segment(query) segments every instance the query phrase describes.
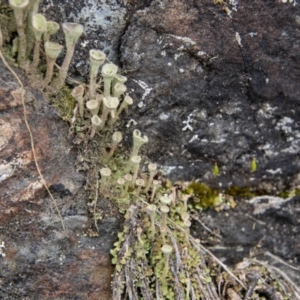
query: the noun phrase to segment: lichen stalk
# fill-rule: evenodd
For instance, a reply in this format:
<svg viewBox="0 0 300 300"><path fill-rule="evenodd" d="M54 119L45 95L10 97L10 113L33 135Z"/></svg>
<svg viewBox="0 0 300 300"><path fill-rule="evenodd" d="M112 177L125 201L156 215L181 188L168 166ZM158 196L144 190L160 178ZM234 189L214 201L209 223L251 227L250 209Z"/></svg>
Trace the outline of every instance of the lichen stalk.
<svg viewBox="0 0 300 300"><path fill-rule="evenodd" d="M127 80L127 77L124 76L119 74L116 74L112 80L112 87L114 87L116 83L120 83L124 84Z"/></svg>
<svg viewBox="0 0 300 300"><path fill-rule="evenodd" d="M105 64L102 68L101 73L103 78L104 84L104 96L106 97L111 96L111 84L114 77L117 74L118 68L115 64L109 63L110 64Z"/></svg>
<svg viewBox="0 0 300 300"><path fill-rule="evenodd" d="M128 189L132 181L132 175L130 174L126 174L125 176L124 174L124 178L126 181L124 190L124 194L126 195L128 191Z"/></svg>
<svg viewBox="0 0 300 300"><path fill-rule="evenodd" d="M73 23L63 23L62 27L64 32L65 36L67 51L62 66L61 66L58 78L57 87L59 89L62 87L65 81L74 52L76 43L83 32L84 28L81 24Z"/></svg>
<svg viewBox="0 0 300 300"><path fill-rule="evenodd" d="M135 193L135 196L138 197L139 197L140 193L142 188L145 184L144 180L140 178L136 179L135 183L137 187L137 189Z"/></svg>
<svg viewBox="0 0 300 300"><path fill-rule="evenodd" d="M119 196L121 197L119 198L123 198L125 196L125 192L124 185L126 181L124 178L119 178L117 181L118 185L119 184L121 191Z"/></svg>
<svg viewBox="0 0 300 300"><path fill-rule="evenodd" d="M90 138L91 140L99 129L102 123L102 121L97 115L93 115L91 119L91 129Z"/></svg>
<svg viewBox="0 0 300 300"><path fill-rule="evenodd" d="M137 129L136 128L133 132L133 148L130 156L132 157L138 155L139 150L141 147L143 145L148 142L148 137L146 135L142 136L140 131Z"/></svg>
<svg viewBox="0 0 300 300"><path fill-rule="evenodd" d="M100 171L101 178L100 181L101 185L100 186L100 190L104 188L106 185L107 178L111 176L111 170L108 168L101 168Z"/></svg>
<svg viewBox="0 0 300 300"><path fill-rule="evenodd" d="M104 126L107 120L108 116L110 112L118 107L119 103L119 102L118 98L114 97L104 97L103 100L103 106L101 118L103 123L102 124L102 128L101 126L100 130L103 129Z"/></svg>
<svg viewBox="0 0 300 300"><path fill-rule="evenodd" d="M47 28L47 22L45 18L42 14L35 14L32 18L32 28L34 33L35 39L32 67L35 68L38 66L40 58L40 53L41 39L44 32L46 32Z"/></svg>
<svg viewBox="0 0 300 300"><path fill-rule="evenodd" d="M84 112L84 100L83 96L84 92L84 86L82 85L78 85L72 90L71 94L74 99L78 102L79 112L80 117L83 118Z"/></svg>
<svg viewBox="0 0 300 300"><path fill-rule="evenodd" d="M60 27L58 23L53 21L47 21L47 28L46 32L44 32L43 36L44 42L46 42L50 40L50 36L54 34L58 31Z"/></svg>
<svg viewBox="0 0 300 300"><path fill-rule="evenodd" d="M156 176L157 170L157 165L152 163L148 165L149 177L146 188L145 188L144 192L147 193L151 187L155 174Z"/></svg>
<svg viewBox="0 0 300 300"><path fill-rule="evenodd" d="M154 200L154 198L156 194L156 192L159 186L160 182L157 180L153 180L152 187L151 197L150 198L150 202L153 202Z"/></svg>
<svg viewBox="0 0 300 300"><path fill-rule="evenodd" d="M46 42L45 44L45 48L47 64L47 69L46 74L44 80L44 86L47 87L51 81L53 76L53 73L55 62L62 50L62 46L57 43L50 42Z"/></svg>
<svg viewBox="0 0 300 300"><path fill-rule="evenodd" d="M163 244L166 244L166 239L165 238L167 230L167 227L160 226L161 237L162 239Z"/></svg>
<svg viewBox="0 0 300 300"><path fill-rule="evenodd" d="M24 14L28 5L29 5L29 0L24 0L20 1L14 0L9 0L9 5L13 8L14 12L19 40L18 55L17 60L19 64L19 65L23 65L26 59L26 50L27 44L23 21L24 17Z"/></svg>
<svg viewBox="0 0 300 300"><path fill-rule="evenodd" d="M132 169L133 174L132 183L136 183L135 182L137 178L140 165L141 160L141 156L136 155L136 156L131 157L129 161L129 163L132 168L131 171Z"/></svg>
<svg viewBox="0 0 300 300"><path fill-rule="evenodd" d="M188 220L184 220L184 224L185 238L188 245L190 245L190 230L191 222Z"/></svg>
<svg viewBox="0 0 300 300"><path fill-rule="evenodd" d="M112 91L112 95L115 97L120 98L120 96L124 94L127 90L126 86L124 84L120 83L117 83L113 86Z"/></svg>
<svg viewBox="0 0 300 300"><path fill-rule="evenodd" d="M123 110L127 109L128 106L133 104L133 100L130 96L126 95L123 100L119 108L116 113L116 118L118 118L118 117L121 113Z"/></svg>
<svg viewBox="0 0 300 300"><path fill-rule="evenodd" d="M100 107L99 102L96 100L89 100L86 104L87 109L89 110L92 115L92 116L97 115L98 115L98 114Z"/></svg>
<svg viewBox="0 0 300 300"><path fill-rule="evenodd" d="M106 157L108 158L112 157L118 145L122 140L122 133L119 131L117 131L113 133L112 140L112 144L109 152L107 153Z"/></svg>
<svg viewBox="0 0 300 300"><path fill-rule="evenodd" d="M156 205L152 204L146 207L146 210L150 217L151 225L151 232L150 239L153 241L155 237L155 217L156 209Z"/></svg>
<svg viewBox="0 0 300 300"><path fill-rule="evenodd" d="M34 17L38 12L40 1L41 0L30 0L30 2L26 9L24 16L24 19L27 19L26 33L27 39L27 54L30 54L32 50L35 38L34 30L33 25L33 21Z"/></svg>
<svg viewBox="0 0 300 300"><path fill-rule="evenodd" d="M168 273L169 269L169 258L171 253L173 249L172 246L166 244L162 246L161 251L162 251L164 255L165 263L163 273L161 277L161 282L164 283L165 283L166 277Z"/></svg>
<svg viewBox="0 0 300 300"><path fill-rule="evenodd" d="M166 227L167 225L167 215L169 212L169 207L165 205L163 205L160 207L161 215L161 227Z"/></svg>
<svg viewBox="0 0 300 300"><path fill-rule="evenodd" d="M101 65L105 62L106 56L104 52L97 50L93 49L89 51L90 63L90 74L89 93L89 99L95 99L96 91L96 80L99 69Z"/></svg>

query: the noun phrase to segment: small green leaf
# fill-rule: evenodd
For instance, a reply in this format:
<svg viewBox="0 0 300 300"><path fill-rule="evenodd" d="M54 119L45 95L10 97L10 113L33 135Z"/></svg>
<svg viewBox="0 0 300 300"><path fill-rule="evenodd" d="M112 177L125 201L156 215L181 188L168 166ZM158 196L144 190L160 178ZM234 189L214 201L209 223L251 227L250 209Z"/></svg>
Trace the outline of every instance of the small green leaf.
<svg viewBox="0 0 300 300"><path fill-rule="evenodd" d="M257 164L255 159L253 158L251 162L251 171L254 172L257 170Z"/></svg>
<svg viewBox="0 0 300 300"><path fill-rule="evenodd" d="M220 175L219 174L219 168L216 162L213 169L213 174L216 176Z"/></svg>

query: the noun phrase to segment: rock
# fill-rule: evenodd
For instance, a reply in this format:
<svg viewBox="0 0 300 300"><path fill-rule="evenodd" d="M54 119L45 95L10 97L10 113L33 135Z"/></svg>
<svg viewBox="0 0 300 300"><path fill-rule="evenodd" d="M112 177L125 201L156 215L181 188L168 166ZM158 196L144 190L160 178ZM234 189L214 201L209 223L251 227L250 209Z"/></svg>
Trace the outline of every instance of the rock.
<svg viewBox="0 0 300 300"><path fill-rule="evenodd" d="M227 6L227 14L222 5L214 5L213 0L143 0L65 2L53 0L43 4L41 10L49 20L76 22L85 25L86 33L78 43L70 72L71 77L85 79L88 73L88 51L93 48L103 50L114 63L121 62L124 74L128 77L129 94L136 100L127 116L118 123L126 136L124 145L130 147L132 130L137 128L147 135L151 145L141 150L151 161L159 163L166 176L174 180L187 180L198 179L216 188L225 189L231 186L249 187L261 193L277 194L300 185L299 160L300 137L299 38L300 17L299 4L256 0L232 1ZM24 125L22 103L10 95L18 86L10 73L1 64L0 89L0 247L1 283L0 296L4 299L76 299L110 299L110 275L112 271L109 252L116 238L119 223L115 216L107 216L99 224L100 236L91 238L86 236L89 226L86 204L87 195L83 188L85 177L75 171L75 152L67 139L67 127L39 92L26 85L26 98L28 117L33 133L38 161L47 182L57 201L70 237L65 238L53 204L48 196L36 171L27 130ZM211 210L200 216L204 223L212 229L220 230L222 240L213 241L195 221L192 233L205 242L207 247L231 264L238 262L262 241L263 252L269 251L299 266L299 234L298 197L258 214L253 204L240 201L236 209L217 213ZM252 173L250 165L254 158L257 163L257 171ZM219 166L220 176L213 176L215 162ZM61 31L54 39L63 43L63 35ZM137 126L125 126L132 118L137 122Z"/></svg>
<svg viewBox="0 0 300 300"><path fill-rule="evenodd" d="M128 71L130 93L136 101L129 114L137 123L137 128L148 135L151 145L145 152L152 160L159 163L169 178L186 180L197 179L205 181L214 186L228 187L232 185L253 187L274 194L299 185L299 161L300 139L299 122L300 112L299 99L300 91L298 80L300 76L299 61L299 6L288 3L256 1L235 1L225 5L232 11L230 16L225 13L221 5L214 5L212 1L189 1L171 0L169 1L152 1L150 6L139 10L133 16L129 26L122 39L121 52L121 59L124 69ZM218 165L220 173L219 179L214 179L212 174L215 161ZM257 172L251 173L250 166L253 157L257 162Z"/></svg>
<svg viewBox="0 0 300 300"><path fill-rule="evenodd" d="M90 225L88 218L87 203L88 196L84 189L85 175L77 172L75 167L76 151L68 139L68 126L63 122L41 92L32 89L22 74L16 70L26 86L26 114L33 136L38 164L49 188L56 200L69 236L65 237L61 224L53 203L49 197L37 172L31 148L30 137L24 122L23 109L20 99L14 100L10 93L18 88L16 81L2 63L0 63L0 79L1 83L0 98L0 243L0 254L1 280L0 298L9 300L18 299L76 299L111 299L110 283L112 271L110 251L115 240L119 222L115 219L103 218L98 225L100 233L93 237L87 236Z"/></svg>

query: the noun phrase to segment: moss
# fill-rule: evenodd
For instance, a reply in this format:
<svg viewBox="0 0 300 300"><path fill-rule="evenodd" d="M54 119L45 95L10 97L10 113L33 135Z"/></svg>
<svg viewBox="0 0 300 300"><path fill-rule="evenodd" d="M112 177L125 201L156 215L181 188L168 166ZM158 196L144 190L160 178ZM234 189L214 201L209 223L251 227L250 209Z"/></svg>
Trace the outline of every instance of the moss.
<svg viewBox="0 0 300 300"><path fill-rule="evenodd" d="M238 197L249 198L256 196L259 193L257 192L252 191L250 187L244 187L232 186L226 190L226 194L232 196Z"/></svg>
<svg viewBox="0 0 300 300"><path fill-rule="evenodd" d="M295 189L283 191L279 194L279 197L281 197L285 199L299 195L300 195L300 188L295 188Z"/></svg>
<svg viewBox="0 0 300 300"><path fill-rule="evenodd" d="M13 35L11 34L16 31L16 27L13 9L12 9L7 5L1 5L0 3L0 21L3 38L4 42L10 42L11 39Z"/></svg>
<svg viewBox="0 0 300 300"><path fill-rule="evenodd" d="M69 88L65 86L63 86L63 87L59 92L55 94L49 95L49 97L54 106L58 111L61 117L64 121L66 121L70 120L73 116L73 111L76 105L76 100L71 96L71 92Z"/></svg>
<svg viewBox="0 0 300 300"><path fill-rule="evenodd" d="M198 182L191 182L188 186L186 190L184 191L186 194L190 194L193 196L192 201L193 205L197 208L200 209L204 209L214 207L220 204L219 193L221 192L210 187L204 183Z"/></svg>

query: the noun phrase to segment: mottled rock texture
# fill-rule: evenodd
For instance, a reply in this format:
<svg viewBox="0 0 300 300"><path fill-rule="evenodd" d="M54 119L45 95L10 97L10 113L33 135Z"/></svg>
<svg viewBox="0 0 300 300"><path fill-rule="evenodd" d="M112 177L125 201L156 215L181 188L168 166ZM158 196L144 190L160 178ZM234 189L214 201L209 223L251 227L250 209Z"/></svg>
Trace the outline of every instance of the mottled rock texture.
<svg viewBox="0 0 300 300"><path fill-rule="evenodd" d="M299 167L300 133L299 128L300 108L299 103L300 91L299 84L300 72L299 68L300 56L300 7L291 3L285 4L278 1L235 1L236 5L226 5L231 11L231 18L224 12L221 5L214 5L211 0L191 1L169 0L171 1L152 1L150 6L139 10L134 14L126 32L122 39L121 52L121 61L130 78L129 83L136 100L136 105L130 116L138 122L137 127L147 134L151 142L146 154L155 161L160 163L172 179L200 179L216 186L221 185L251 186L273 193L299 185ZM212 179L212 171L214 162L218 164L221 176L216 180ZM251 174L249 165L253 157L257 162L258 170L255 174ZM188 119L190 127L185 127Z"/></svg>
<svg viewBox="0 0 300 300"><path fill-rule="evenodd" d="M300 114L300 6L275 0L249 0L227 1L230 17L224 10L222 5L214 5L212 0L189 0L67 1L53 0L42 4L42 11L49 20L79 22L86 26L85 35L79 40L69 76L83 80L88 74L88 51L93 48L103 49L112 61L122 65L124 74L128 77L129 94L136 100L126 118L118 123L126 135L125 144L130 147L132 128L138 128L149 137L149 145L142 150L153 162L158 162L170 179L198 179L216 187L242 186L274 194L299 186ZM100 236L93 238L86 237L89 225L86 203L88 199L84 190L85 178L75 170L75 150L68 141L68 129L41 93L27 86L25 99L28 107L28 118L33 131L37 156L43 173L57 201L67 227L69 238L65 238L52 203L40 181L33 161L29 137L23 119L23 110L19 102L12 98L10 92L18 87L12 75L0 64L0 242L6 243L0 249L0 299L110 299L110 278L111 270L109 250L115 240L118 222L108 213L99 224ZM205 224L221 233L222 241L212 241L202 227L194 224L193 234L202 239L205 245L230 262L236 262L248 253L249 249L261 242L263 251L268 250L292 263L299 264L299 199L295 198L285 205L271 208L261 215L254 215L254 207L239 200L235 209L218 214L211 210L202 217ZM259 168L253 174L250 170L250 163L254 157ZM215 162L219 166L220 176L214 177L212 172ZM137 126L123 127L131 118L137 122ZM54 39L63 43L63 35L61 31Z"/></svg>
<svg viewBox="0 0 300 300"><path fill-rule="evenodd" d="M109 251L115 239L115 234L117 230L117 223L115 219L104 218L99 227L99 236L93 238L87 237L89 226L87 204L87 195L84 189L85 179L84 174L79 174L76 170L75 163L76 153L68 139L68 129L66 124L62 122L58 114L50 105L41 92L32 89L22 74L18 72L26 87L25 99L27 108L27 118L33 134L37 159L43 175L58 204L66 226L68 239L64 234L58 217L53 204L46 191L37 172L32 153L29 134L24 122L23 109L20 101L12 99L11 92L18 88L16 81L2 63L0 63L0 177L0 298L9 300L22 299L110 299L110 282L112 270Z"/></svg>

